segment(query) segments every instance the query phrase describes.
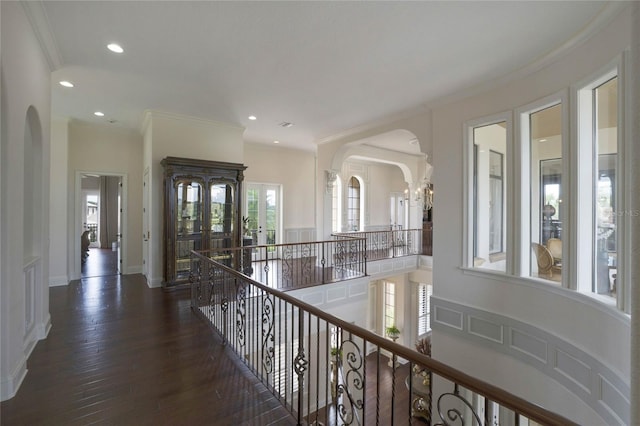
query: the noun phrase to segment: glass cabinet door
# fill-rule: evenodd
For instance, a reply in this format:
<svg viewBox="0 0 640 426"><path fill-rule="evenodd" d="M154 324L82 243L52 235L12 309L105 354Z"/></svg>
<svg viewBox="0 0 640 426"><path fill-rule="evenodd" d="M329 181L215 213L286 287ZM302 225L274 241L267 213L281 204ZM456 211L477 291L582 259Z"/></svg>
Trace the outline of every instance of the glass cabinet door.
<svg viewBox="0 0 640 426"><path fill-rule="evenodd" d="M210 242L209 246L211 249L222 248L228 248L233 246L235 231L234 227L235 219L234 214L236 210L234 206L235 191L235 187L232 183L216 182L212 182L209 186L210 212Z"/></svg>
<svg viewBox="0 0 640 426"><path fill-rule="evenodd" d="M202 246L203 198L203 186L201 182L189 179L181 179L176 181L175 185L175 206L176 210L175 219L175 234L176 247L175 260L176 262L175 269L177 277L184 277L189 275L190 269L190 254L191 250L200 250Z"/></svg>

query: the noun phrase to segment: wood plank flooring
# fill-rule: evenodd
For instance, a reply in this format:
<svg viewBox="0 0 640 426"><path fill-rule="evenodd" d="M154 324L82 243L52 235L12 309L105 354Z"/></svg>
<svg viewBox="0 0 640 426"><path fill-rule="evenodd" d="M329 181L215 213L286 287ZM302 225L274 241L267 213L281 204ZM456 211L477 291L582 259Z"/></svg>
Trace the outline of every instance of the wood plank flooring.
<svg viewBox="0 0 640 426"><path fill-rule="evenodd" d="M115 425L283 425L295 423L280 404L248 370L224 347L205 322L191 312L188 291L165 292L161 289L148 289L141 274L87 278L72 283L68 286L50 288L50 309L53 326L47 339L39 342L28 361L28 373L16 396L0 404L0 424L5 425L85 425L92 424Z"/></svg>
<svg viewBox="0 0 640 426"><path fill-rule="evenodd" d="M91 247L89 251L88 255L84 263L82 263L81 270L81 274L82 278L105 276L114 275L118 274L117 261L117 252L112 251L111 249L101 248L97 248Z"/></svg>

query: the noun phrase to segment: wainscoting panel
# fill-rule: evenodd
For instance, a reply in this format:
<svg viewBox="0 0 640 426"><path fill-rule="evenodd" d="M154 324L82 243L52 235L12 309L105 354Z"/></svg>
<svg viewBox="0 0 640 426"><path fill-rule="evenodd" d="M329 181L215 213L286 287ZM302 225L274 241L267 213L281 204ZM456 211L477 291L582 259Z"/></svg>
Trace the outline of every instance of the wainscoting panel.
<svg viewBox="0 0 640 426"><path fill-rule="evenodd" d="M598 388L600 391L598 397L603 408L610 412L618 418L618 422L622 422L617 413L629 412L629 404L628 393L626 398L620 391L619 388L612 384L602 376L598 376Z"/></svg>
<svg viewBox="0 0 640 426"><path fill-rule="evenodd" d="M468 325L469 333L473 334L482 338L488 339L498 343L503 343L504 338L503 329L502 325L496 323L472 316L468 316Z"/></svg>
<svg viewBox="0 0 640 426"><path fill-rule="evenodd" d="M23 270L23 274L24 304L24 333L23 342L24 346L23 350L27 357L29 356L35 347L38 339L36 324L36 317L37 295L37 287L40 281L41 271L41 260L38 256L26 260Z"/></svg>
<svg viewBox="0 0 640 426"><path fill-rule="evenodd" d="M521 353L525 356L528 356L537 360L545 364L547 363L547 344L545 340L536 337L530 334L511 326L510 343L511 348Z"/></svg>
<svg viewBox="0 0 640 426"><path fill-rule="evenodd" d="M331 308L342 305L362 301L366 301L369 297L369 281L370 277L365 277L349 280L336 282L329 285L323 285L288 291L287 293L305 302L320 308L326 307Z"/></svg>
<svg viewBox="0 0 640 426"><path fill-rule="evenodd" d="M512 318L431 296L432 328L443 333L450 334L515 358L537 369L564 386L596 411L609 424L629 424L630 392L629 384L608 367L594 357L571 344L543 330Z"/></svg>
<svg viewBox="0 0 640 426"><path fill-rule="evenodd" d="M433 307L431 312L435 312L434 324L440 324L463 331L463 316L462 312L453 310L445 307L439 306Z"/></svg>
<svg viewBox="0 0 640 426"><path fill-rule="evenodd" d="M563 374L580 386L587 392L591 392L592 371L589 366L575 357L557 348L555 352L554 368L559 372Z"/></svg>
<svg viewBox="0 0 640 426"><path fill-rule="evenodd" d="M362 295L367 295L369 284L365 282L359 282L361 283L356 283L350 286L349 289L349 297L361 296Z"/></svg>
<svg viewBox="0 0 640 426"><path fill-rule="evenodd" d="M377 280L396 275L413 272L417 269L420 256L417 255L413 256L407 256L399 258L391 258L372 261L367 261L367 273L371 278L371 280Z"/></svg>
<svg viewBox="0 0 640 426"><path fill-rule="evenodd" d="M344 299L347 297L347 288L343 287L330 287L326 292L327 299L327 303L332 303L339 300Z"/></svg>
<svg viewBox="0 0 640 426"><path fill-rule="evenodd" d="M316 235L316 228L290 228L284 230L284 243L295 243L315 241L317 240Z"/></svg>

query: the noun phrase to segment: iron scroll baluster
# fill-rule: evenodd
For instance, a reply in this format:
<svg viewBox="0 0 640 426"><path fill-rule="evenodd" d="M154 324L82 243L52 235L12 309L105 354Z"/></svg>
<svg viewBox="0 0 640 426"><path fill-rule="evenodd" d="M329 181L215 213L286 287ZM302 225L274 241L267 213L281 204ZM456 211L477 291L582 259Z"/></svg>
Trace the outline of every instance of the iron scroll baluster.
<svg viewBox="0 0 640 426"><path fill-rule="evenodd" d="M344 340L340 346L340 352L344 354L344 359L347 365L342 368L342 382L338 384L337 396L338 398L337 410L342 422L346 425L357 424L361 424L364 412L364 393L365 379L362 371L364 367L364 359L358 345L352 340Z"/></svg>
<svg viewBox="0 0 640 426"><path fill-rule="evenodd" d="M247 284L242 280L236 280L236 299L237 303L236 314L237 338L239 347L244 348L246 344L246 308Z"/></svg>
<svg viewBox="0 0 640 426"><path fill-rule="evenodd" d="M274 372L275 335L274 334L274 305L273 298L267 294L263 301L262 314L262 362L265 373L270 374Z"/></svg>
<svg viewBox="0 0 640 426"><path fill-rule="evenodd" d="M308 367L308 362L305 357L304 348L304 313L302 309L298 309L298 345L297 354L294 360L294 370L297 376L298 384L298 424L301 424L301 418L303 414L304 388L304 375Z"/></svg>
<svg viewBox="0 0 640 426"><path fill-rule="evenodd" d="M465 425L465 420L464 415L459 408L452 408L446 409L446 416L450 422L445 419L445 413L443 413L444 408L442 407L443 403L443 399L452 399L457 400L465 405L469 409L478 425L482 425L483 423L473 407L472 404L460 395L457 383L454 387L454 391L449 393L444 393L437 399L437 406L438 414L443 423L437 423L433 426L451 426L455 424Z"/></svg>

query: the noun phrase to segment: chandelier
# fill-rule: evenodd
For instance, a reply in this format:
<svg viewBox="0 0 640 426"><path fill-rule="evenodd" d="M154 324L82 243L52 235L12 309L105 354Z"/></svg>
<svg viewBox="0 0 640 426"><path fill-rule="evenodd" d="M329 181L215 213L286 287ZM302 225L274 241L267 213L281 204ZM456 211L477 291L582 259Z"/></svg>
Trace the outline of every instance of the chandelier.
<svg viewBox="0 0 640 426"><path fill-rule="evenodd" d="M423 179L421 183L415 192L415 202L422 202L424 211L432 210L433 204L433 185L430 180L433 169L433 167L428 161L428 155L425 155L425 174Z"/></svg>

